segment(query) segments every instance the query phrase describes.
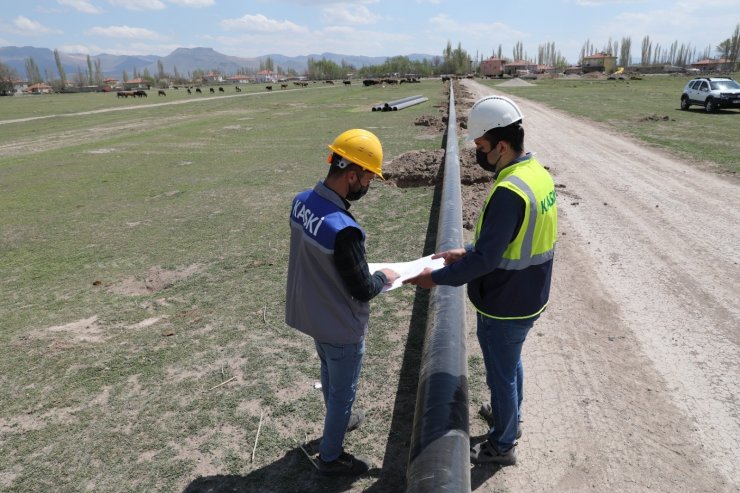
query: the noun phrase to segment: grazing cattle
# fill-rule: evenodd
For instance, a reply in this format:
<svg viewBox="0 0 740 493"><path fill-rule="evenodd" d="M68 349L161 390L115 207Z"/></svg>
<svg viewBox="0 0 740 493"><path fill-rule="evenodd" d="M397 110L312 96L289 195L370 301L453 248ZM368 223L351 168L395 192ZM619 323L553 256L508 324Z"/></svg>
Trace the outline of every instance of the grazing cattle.
<svg viewBox="0 0 740 493"><path fill-rule="evenodd" d="M271 85L269 86L265 86L265 89L269 91L272 91L272 87Z"/></svg>
<svg viewBox="0 0 740 493"><path fill-rule="evenodd" d="M158 96L166 96L166 94L164 90L159 90L158 92Z"/></svg>
<svg viewBox="0 0 740 493"><path fill-rule="evenodd" d="M221 88L220 85L218 89L220 93L221 92L225 92L222 86Z"/></svg>
<svg viewBox="0 0 740 493"><path fill-rule="evenodd" d="M284 89L286 89L288 86L288 84L281 84L281 90Z"/></svg>
<svg viewBox="0 0 740 493"><path fill-rule="evenodd" d="M200 88L196 88L196 93L198 93L202 94L202 90Z"/></svg>
<svg viewBox="0 0 740 493"><path fill-rule="evenodd" d="M334 85L334 82L331 80L325 80L324 83L330 85Z"/></svg>
<svg viewBox="0 0 740 493"><path fill-rule="evenodd" d="M212 88L209 88L210 93L215 94L215 92L214 88L210 87Z"/></svg>
<svg viewBox="0 0 740 493"><path fill-rule="evenodd" d="M128 98L129 96L133 97L133 92L129 91L118 91L117 94L117 98Z"/></svg>
<svg viewBox="0 0 740 493"><path fill-rule="evenodd" d="M364 81L363 79L363 84L366 88L367 87L379 84L380 83L378 80L374 79L365 79Z"/></svg>
<svg viewBox="0 0 740 493"><path fill-rule="evenodd" d="M189 89L188 87L187 92L188 94L192 94L190 87Z"/></svg>
<svg viewBox="0 0 740 493"><path fill-rule="evenodd" d="M306 86L307 88L309 84L308 83L308 82L303 82L302 81L301 86L305 88Z"/></svg>
<svg viewBox="0 0 740 493"><path fill-rule="evenodd" d="M242 92L241 88L239 86L235 86L236 93L237 92Z"/></svg>
<svg viewBox="0 0 740 493"><path fill-rule="evenodd" d="M346 87L347 86L351 85L351 81L349 80L344 80L343 83Z"/></svg>
<svg viewBox="0 0 740 493"><path fill-rule="evenodd" d="M141 97L147 97L147 93L143 90L136 90L138 91L134 91L133 95L140 98Z"/></svg>

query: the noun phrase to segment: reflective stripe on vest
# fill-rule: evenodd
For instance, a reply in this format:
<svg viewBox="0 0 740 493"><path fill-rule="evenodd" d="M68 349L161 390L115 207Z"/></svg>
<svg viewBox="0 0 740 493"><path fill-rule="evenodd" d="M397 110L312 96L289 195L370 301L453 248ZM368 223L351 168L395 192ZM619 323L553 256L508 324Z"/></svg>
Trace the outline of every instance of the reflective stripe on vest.
<svg viewBox="0 0 740 493"><path fill-rule="evenodd" d="M534 238L538 220L541 214L550 214L549 209L555 207L554 198L554 187L552 193L552 202L547 204L547 210L539 211L537 196L529 185L520 177L516 175L516 168L522 165L527 166L534 164L541 166L532 158L531 158L515 165L510 174L495 184L485 202L478 219L475 230L474 243L478 240L483 222L485 212L496 188L507 182L514 188L506 187L518 194L526 203L524 221L516 237L508 246L497 268L505 270L522 270L534 265L538 265L548 262L554 258L555 237L547 238L550 242L550 248L542 252L533 254L534 246ZM556 214L554 209L551 214Z"/></svg>

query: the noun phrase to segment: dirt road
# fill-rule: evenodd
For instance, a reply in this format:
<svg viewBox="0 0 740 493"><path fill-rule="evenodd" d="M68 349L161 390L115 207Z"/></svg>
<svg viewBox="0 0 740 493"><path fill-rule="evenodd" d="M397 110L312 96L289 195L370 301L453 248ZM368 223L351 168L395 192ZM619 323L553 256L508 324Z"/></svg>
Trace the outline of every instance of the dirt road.
<svg viewBox="0 0 740 493"><path fill-rule="evenodd" d="M489 466L473 469L472 486L479 491L735 491L740 491L740 182L681 161L632 140L538 104L514 97L524 115L525 147L552 171L558 190L560 232L550 309L536 324L525 345L525 372L524 435L518 448L520 465L493 471ZM494 91L473 81L462 82L472 100ZM471 388L471 396L484 401L487 389ZM483 422L475 419L470 435L483 434ZM472 354L478 349L474 334L469 346Z"/></svg>

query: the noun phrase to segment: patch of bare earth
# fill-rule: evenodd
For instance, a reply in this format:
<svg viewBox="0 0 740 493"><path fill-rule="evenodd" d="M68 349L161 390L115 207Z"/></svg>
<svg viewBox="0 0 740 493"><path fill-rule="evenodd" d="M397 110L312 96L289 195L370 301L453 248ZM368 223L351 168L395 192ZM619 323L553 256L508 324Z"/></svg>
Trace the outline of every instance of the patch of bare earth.
<svg viewBox="0 0 740 493"><path fill-rule="evenodd" d="M387 183L400 187L438 186L442 181L443 177L440 170L444 163L445 150L439 149L432 151L409 151L398 156L384 166L384 174ZM481 209L493 182L493 174L480 168L475 161L475 151L472 147L459 150L461 182L461 191L463 207L463 226L469 230L473 230Z"/></svg>
<svg viewBox="0 0 740 493"><path fill-rule="evenodd" d="M523 350L525 381L523 437L519 441L517 466L499 469L483 466L472 468L473 489L525 491L659 491L664 492L737 491L740 484L740 421L737 397L740 393L740 352L738 299L740 198L737 181L690 164L608 129L522 98L512 97L524 113L525 148L551 169L557 187L560 237L558 242L550 304L529 335ZM489 398L485 385L471 387L471 434L485 433L484 423L476 417L477 405ZM473 81L461 82L471 101L496 92ZM473 328L468 345L469 355L480 355Z"/></svg>
<svg viewBox="0 0 740 493"><path fill-rule="evenodd" d="M163 290L171 286L178 281L185 279L200 271L202 266L198 264L194 264L189 266L171 270L165 269L159 266L155 266L149 269L146 276L143 279L135 277L127 277L108 286L109 291L116 294L131 296L138 296L152 294Z"/></svg>

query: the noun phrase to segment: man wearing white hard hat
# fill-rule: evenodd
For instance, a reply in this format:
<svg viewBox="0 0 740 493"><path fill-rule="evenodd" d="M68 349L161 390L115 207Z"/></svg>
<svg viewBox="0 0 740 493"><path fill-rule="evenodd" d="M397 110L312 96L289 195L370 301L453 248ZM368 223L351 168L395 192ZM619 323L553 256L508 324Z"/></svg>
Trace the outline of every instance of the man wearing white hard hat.
<svg viewBox="0 0 740 493"><path fill-rule="evenodd" d="M557 237L557 210L554 183L549 173L531 154L524 151L524 133L521 110L508 97L488 96L477 101L471 109L468 118L468 140L476 144L476 161L482 168L495 174L496 178L477 220L473 243L463 248L437 253L433 258L445 258L445 267L434 271L428 269L406 282L425 288L441 285L468 285L468 296L477 311L477 334L484 359L488 385L491 391L490 404L484 404L479 411L491 427L487 439L471 448L471 462L510 465L516 464L515 440L521 436L521 408L523 396L523 372L521 350L529 330L548 304L555 244Z"/></svg>

